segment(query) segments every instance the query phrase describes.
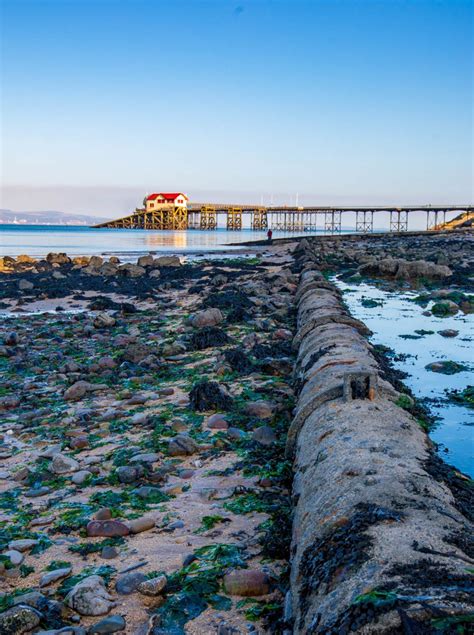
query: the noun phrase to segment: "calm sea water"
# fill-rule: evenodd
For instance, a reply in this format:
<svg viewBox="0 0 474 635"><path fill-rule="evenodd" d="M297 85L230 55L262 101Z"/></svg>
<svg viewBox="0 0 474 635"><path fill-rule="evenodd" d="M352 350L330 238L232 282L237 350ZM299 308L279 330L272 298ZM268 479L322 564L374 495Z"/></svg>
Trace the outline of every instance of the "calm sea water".
<svg viewBox="0 0 474 635"><path fill-rule="evenodd" d="M374 332L370 340L375 344L382 344L391 348L398 355L395 367L407 373L408 377L404 381L418 398L427 400L427 405L438 421L429 435L438 444L441 456L464 472L474 478L474 410L447 401L445 390L462 390L473 382L472 370L473 366L472 345L474 329L474 314L463 315L460 311L457 315L447 317L423 316L424 309L411 300L418 294L413 292L400 293L385 291L364 283L353 286L335 279L335 283L344 291L344 299L352 314L366 324ZM467 370L453 375L445 375L428 371L425 367L432 362L450 360L466 365ZM456 329L460 334L454 338L445 338L437 332L444 329ZM380 301L382 306L371 308L363 306L362 302L365 298ZM415 330L433 331L415 340L403 337L416 335Z"/></svg>
<svg viewBox="0 0 474 635"><path fill-rule="evenodd" d="M87 227L42 225L34 226L0 224L0 255L16 256L22 254L34 256L44 256L49 252L65 252L69 255L118 255L126 258L154 251L162 253L179 253L186 254L233 249L239 249L239 247L228 247L229 243L234 243L266 239L266 232L247 229L239 231L228 231L221 229L210 231L193 230L179 231L130 230L118 229L96 229ZM294 237L301 234L274 231L274 237Z"/></svg>

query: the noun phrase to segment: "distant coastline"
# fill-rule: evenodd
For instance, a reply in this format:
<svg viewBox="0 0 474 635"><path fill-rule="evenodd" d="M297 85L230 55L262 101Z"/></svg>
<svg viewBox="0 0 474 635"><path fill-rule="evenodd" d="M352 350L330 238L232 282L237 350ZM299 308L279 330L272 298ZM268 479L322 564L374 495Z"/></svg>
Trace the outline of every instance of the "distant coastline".
<svg viewBox="0 0 474 635"><path fill-rule="evenodd" d="M19 225L23 226L34 225L83 226L87 226L101 222L106 221L105 217L84 214L68 213L54 210L36 211L16 211L8 209L0 209L0 225Z"/></svg>

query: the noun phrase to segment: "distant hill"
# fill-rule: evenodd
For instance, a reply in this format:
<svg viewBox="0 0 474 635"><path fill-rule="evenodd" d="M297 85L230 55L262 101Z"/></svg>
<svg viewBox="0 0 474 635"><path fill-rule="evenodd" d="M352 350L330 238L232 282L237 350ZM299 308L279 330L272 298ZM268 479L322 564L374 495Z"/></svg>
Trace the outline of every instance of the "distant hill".
<svg viewBox="0 0 474 635"><path fill-rule="evenodd" d="M66 213L58 211L14 211L6 209L0 209L0 224L13 224L45 225L72 225L87 226L97 224L109 219L85 214Z"/></svg>

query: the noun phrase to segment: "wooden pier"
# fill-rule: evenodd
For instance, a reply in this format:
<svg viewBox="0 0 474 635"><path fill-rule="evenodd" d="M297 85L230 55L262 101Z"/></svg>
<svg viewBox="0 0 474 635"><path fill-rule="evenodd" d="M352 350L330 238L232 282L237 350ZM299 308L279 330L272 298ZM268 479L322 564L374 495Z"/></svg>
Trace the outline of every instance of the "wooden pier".
<svg viewBox="0 0 474 635"><path fill-rule="evenodd" d="M374 232L374 217L383 213L388 214L390 232L406 232L409 228L409 219L424 213L426 217L426 230L452 229L470 221L474 223L474 205L388 207L330 207L308 206L303 207L238 205L222 204L191 204L186 207L167 205L153 211L139 209L127 216L95 225L96 228L109 228L159 230L215 230L219 225L219 218L224 217L223 227L230 231L242 230L244 217L250 222L245 226L257 231L265 231L269 229L290 232L312 232L319 230L334 234L341 233L345 221L351 214L355 221L354 231L361 233ZM447 218L447 214L455 214L456 218Z"/></svg>

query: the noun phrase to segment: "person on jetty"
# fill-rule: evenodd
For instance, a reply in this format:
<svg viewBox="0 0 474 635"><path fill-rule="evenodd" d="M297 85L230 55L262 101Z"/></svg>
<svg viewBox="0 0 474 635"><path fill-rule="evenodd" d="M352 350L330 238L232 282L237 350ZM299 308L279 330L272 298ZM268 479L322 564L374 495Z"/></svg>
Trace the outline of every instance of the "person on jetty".
<svg viewBox="0 0 474 635"><path fill-rule="evenodd" d="M271 229L268 229L267 236L267 240L269 244L272 244L272 237L273 233Z"/></svg>

